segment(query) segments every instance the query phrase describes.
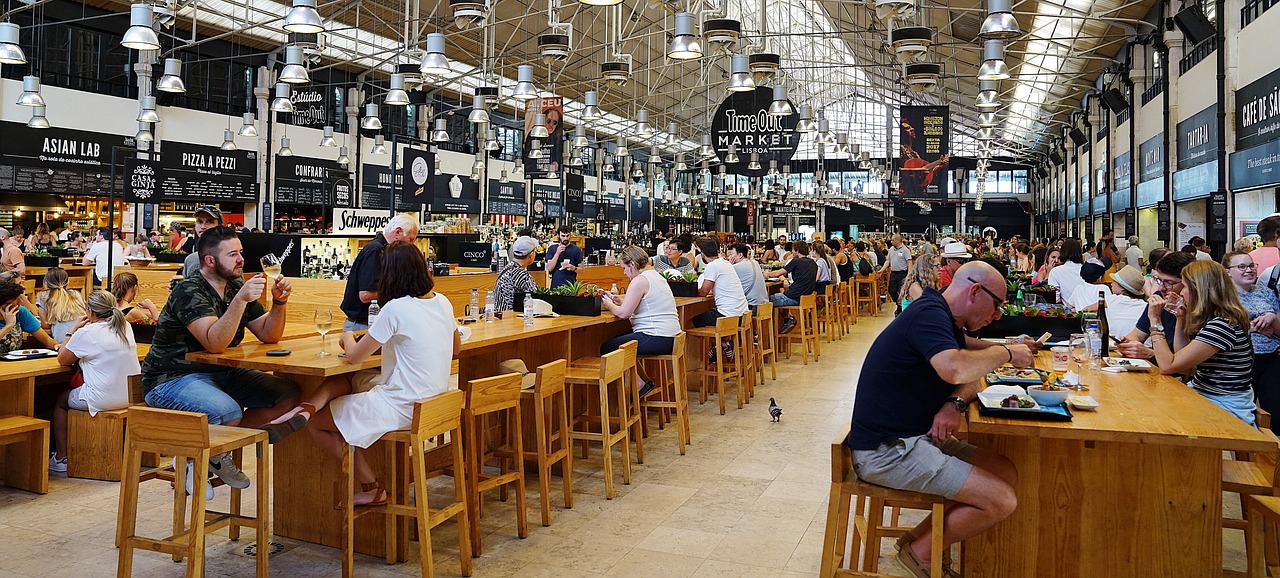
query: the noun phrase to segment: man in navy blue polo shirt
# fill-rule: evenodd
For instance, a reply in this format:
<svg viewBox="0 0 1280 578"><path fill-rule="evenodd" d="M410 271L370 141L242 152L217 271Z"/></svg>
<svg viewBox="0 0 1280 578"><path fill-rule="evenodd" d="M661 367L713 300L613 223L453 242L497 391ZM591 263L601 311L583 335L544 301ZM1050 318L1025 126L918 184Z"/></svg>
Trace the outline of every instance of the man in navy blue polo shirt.
<svg viewBox="0 0 1280 578"><path fill-rule="evenodd" d="M946 541L951 544L977 535L1009 516L1016 506L1014 465L1005 457L954 439L968 403L976 398L983 375L1006 363L1025 368L1032 363L1032 351L1025 345L994 345L965 335L999 318L1006 288L1002 275L989 264L977 261L961 265L944 293L928 288L877 337L867 355L858 381L849 439L857 477L872 484L944 496L949 500L945 524ZM930 521L928 517L900 542L899 561L918 578L927 577L931 553Z"/></svg>

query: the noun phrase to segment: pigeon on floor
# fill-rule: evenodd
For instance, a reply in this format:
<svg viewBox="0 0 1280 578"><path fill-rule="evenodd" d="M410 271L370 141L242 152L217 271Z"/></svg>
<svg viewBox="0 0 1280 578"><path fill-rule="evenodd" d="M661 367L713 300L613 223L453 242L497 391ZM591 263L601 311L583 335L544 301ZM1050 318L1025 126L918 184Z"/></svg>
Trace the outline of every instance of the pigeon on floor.
<svg viewBox="0 0 1280 578"><path fill-rule="evenodd" d="M777 405L775 400L772 396L770 399L770 404L768 410L773 422L780 422L780 418L783 412L781 408Z"/></svg>

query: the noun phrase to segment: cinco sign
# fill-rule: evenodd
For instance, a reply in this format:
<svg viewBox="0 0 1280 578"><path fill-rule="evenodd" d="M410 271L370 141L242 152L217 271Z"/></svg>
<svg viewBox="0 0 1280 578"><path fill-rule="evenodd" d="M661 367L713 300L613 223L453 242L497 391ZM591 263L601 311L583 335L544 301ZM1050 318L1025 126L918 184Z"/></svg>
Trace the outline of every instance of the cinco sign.
<svg viewBox="0 0 1280 578"><path fill-rule="evenodd" d="M723 162L731 145L735 146L739 162L725 164L726 172L747 176L762 176L766 174L771 160L776 160L779 167L791 159L799 145L800 135L794 131L800 117L792 105L792 114L785 116L768 115L767 111L773 100L773 90L769 87L758 87L752 92L733 92L720 104L712 121L711 132L714 148L719 159ZM762 168L755 170L747 169L752 153L757 153Z"/></svg>

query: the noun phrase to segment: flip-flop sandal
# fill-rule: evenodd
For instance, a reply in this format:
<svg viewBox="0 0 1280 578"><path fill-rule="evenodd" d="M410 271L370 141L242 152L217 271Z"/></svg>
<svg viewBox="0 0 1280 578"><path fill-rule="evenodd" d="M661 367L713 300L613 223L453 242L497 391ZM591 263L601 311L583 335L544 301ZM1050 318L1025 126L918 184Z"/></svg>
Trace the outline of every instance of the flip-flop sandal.
<svg viewBox="0 0 1280 578"><path fill-rule="evenodd" d="M361 484L361 492L367 492L376 490L375 499L367 503L353 504L353 508L359 509L364 507L384 505L388 503L388 494L382 486L380 481L376 481L370 484ZM334 510L344 510L345 502L340 500L335 503Z"/></svg>

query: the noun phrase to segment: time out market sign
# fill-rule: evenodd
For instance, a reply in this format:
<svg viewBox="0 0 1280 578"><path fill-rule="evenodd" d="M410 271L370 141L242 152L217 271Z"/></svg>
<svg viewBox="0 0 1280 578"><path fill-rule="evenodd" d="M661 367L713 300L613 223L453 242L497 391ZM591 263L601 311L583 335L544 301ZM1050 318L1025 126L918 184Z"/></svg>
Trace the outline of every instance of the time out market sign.
<svg viewBox="0 0 1280 578"><path fill-rule="evenodd" d="M391 217L388 211L345 208L334 208L332 221L334 234L373 234L384 230Z"/></svg>
<svg viewBox="0 0 1280 578"><path fill-rule="evenodd" d="M758 87L752 92L732 92L720 105L712 121L711 133L716 154L722 162L728 154L730 145L735 146L740 162L725 164L727 172L747 176L762 176L766 174L771 160L776 160L779 166L790 161L798 146L801 135L794 130L800 118L793 105L791 115L783 116L768 115L768 109L773 100L773 89L768 87ZM752 153L757 154L762 168L755 170L747 169Z"/></svg>

